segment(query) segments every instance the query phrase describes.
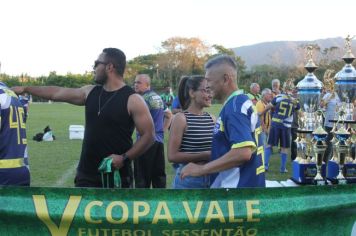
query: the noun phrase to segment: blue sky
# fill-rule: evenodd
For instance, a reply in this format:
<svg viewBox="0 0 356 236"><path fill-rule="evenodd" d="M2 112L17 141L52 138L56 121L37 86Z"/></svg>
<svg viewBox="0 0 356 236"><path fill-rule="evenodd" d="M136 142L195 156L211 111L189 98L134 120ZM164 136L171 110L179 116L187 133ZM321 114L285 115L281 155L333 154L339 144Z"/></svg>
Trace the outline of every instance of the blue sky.
<svg viewBox="0 0 356 236"><path fill-rule="evenodd" d="M68 72L77 73L83 73L90 70L94 60L104 47L116 47L122 49L126 54L128 59L141 55L158 52L162 41L172 36L199 37L208 44L220 44L226 47L235 47L269 41L292 40L311 40L332 37L344 37L356 34L355 17L356 1L344 0L227 0L84 0L0 0L0 52L1 72L13 75L25 73L35 76L46 75L51 71L57 71L60 75Z"/></svg>

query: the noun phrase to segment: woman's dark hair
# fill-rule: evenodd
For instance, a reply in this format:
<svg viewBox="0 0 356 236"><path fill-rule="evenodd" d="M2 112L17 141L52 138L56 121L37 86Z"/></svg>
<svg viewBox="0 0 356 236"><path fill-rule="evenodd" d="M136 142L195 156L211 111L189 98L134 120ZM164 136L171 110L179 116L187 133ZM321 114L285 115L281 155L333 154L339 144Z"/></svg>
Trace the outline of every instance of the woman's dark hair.
<svg viewBox="0 0 356 236"><path fill-rule="evenodd" d="M197 91L201 83L205 78L204 76L199 75L196 75L192 76L185 76L181 77L179 84L178 94L178 98L181 106L183 110L185 110L189 107L191 100L190 101L189 90L192 89L193 91Z"/></svg>

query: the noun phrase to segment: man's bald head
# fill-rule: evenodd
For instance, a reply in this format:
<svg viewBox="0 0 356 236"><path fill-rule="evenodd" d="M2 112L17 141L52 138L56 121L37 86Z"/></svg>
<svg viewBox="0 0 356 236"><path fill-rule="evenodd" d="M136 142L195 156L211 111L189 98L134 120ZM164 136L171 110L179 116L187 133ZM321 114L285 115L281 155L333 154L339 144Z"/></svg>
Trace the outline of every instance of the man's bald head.
<svg viewBox="0 0 356 236"><path fill-rule="evenodd" d="M134 88L136 93L143 94L145 91L150 90L150 86L151 80L149 75L145 74L138 74L135 79Z"/></svg>
<svg viewBox="0 0 356 236"><path fill-rule="evenodd" d="M147 74L139 74L135 77L141 80L142 82L146 83L147 86L150 86L151 80L149 75Z"/></svg>

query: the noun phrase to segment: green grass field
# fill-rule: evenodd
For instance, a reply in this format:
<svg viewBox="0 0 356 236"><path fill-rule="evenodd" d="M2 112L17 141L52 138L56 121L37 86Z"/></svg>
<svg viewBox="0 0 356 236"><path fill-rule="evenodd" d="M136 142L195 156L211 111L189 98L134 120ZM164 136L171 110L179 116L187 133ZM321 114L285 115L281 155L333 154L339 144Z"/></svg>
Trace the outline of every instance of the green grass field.
<svg viewBox="0 0 356 236"><path fill-rule="evenodd" d="M27 133L31 175L31 186L38 186L71 187L75 186L73 182L76 168L80 156L82 140L69 140L69 125L77 124L78 125L84 125L84 107L71 105L63 103L57 103L49 104L46 103L42 104L30 104L29 115L27 126ZM268 180L285 180L289 178L290 174L279 174L279 165L280 161L279 156L275 153L279 150L275 150L270 162L270 169L266 176ZM46 125L50 125L57 139L53 142L36 142L31 139L37 133L42 132ZM170 163L166 162L167 186L170 189L172 180L174 176L174 171ZM212 105L207 111L217 116L222 105ZM165 144L167 144L168 133L165 136ZM291 170L289 165L288 171Z"/></svg>

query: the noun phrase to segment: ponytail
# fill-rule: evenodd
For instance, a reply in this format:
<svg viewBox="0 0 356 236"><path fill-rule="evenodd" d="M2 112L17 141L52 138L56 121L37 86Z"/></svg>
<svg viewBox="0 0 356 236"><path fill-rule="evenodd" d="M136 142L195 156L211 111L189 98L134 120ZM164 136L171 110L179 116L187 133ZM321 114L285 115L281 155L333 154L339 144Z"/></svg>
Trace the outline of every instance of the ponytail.
<svg viewBox="0 0 356 236"><path fill-rule="evenodd" d="M182 110L186 110L189 106L191 102L191 99L189 93L190 89L194 90L192 91L197 91L201 83L205 78L205 77L200 75L197 75L193 76L185 76L181 77L180 84L179 82L178 97L179 101L182 108Z"/></svg>
<svg viewBox="0 0 356 236"><path fill-rule="evenodd" d="M186 85L189 78L188 76L183 76L181 79L179 84L178 95L179 102L182 108L182 110L186 110L188 107L190 103L189 89Z"/></svg>

